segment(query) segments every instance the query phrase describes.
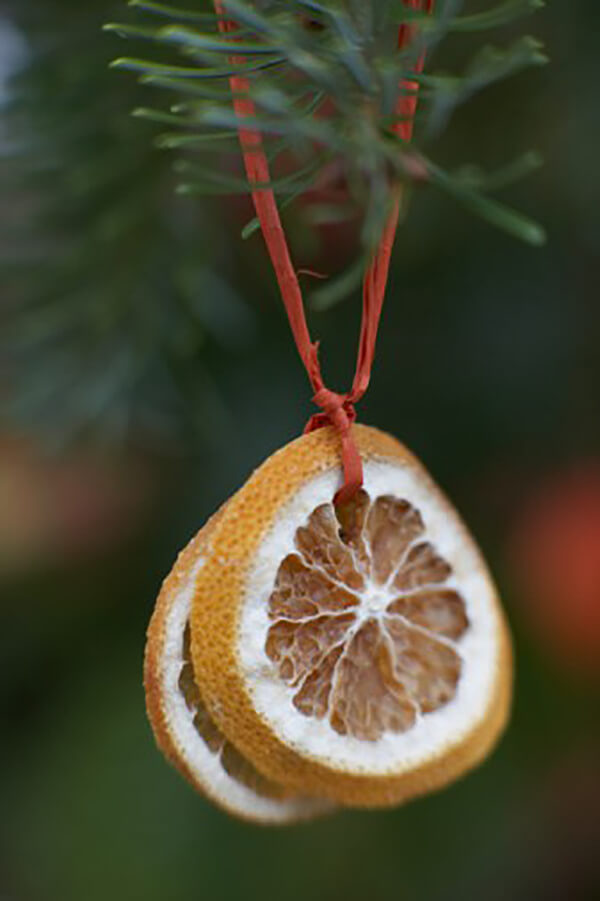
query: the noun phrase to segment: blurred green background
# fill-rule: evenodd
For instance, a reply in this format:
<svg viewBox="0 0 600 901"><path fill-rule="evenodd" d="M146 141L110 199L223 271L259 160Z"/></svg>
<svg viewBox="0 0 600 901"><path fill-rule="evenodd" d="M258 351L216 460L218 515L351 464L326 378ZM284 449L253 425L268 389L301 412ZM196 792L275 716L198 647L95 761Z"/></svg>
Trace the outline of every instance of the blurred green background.
<svg viewBox="0 0 600 901"><path fill-rule="evenodd" d="M415 451L453 499L484 548L500 587L515 636L517 679L512 724L493 756L478 770L444 792L389 812L348 812L314 824L276 830L237 824L195 795L158 754L145 716L141 674L145 630L161 580L190 535L269 453L298 434L312 411L305 375L296 356L260 239L241 242L239 231L251 214L246 199L184 199L173 195L172 156L153 148L154 126L128 117L131 108L152 98L128 76L107 71L107 62L123 48L99 27L124 11L106 0L5 0L0 12L1 308L0 565L0 645L2 732L0 747L0 898L4 901L176 901L199 898L306 899L594 899L600 897L600 184L597 165L600 8L595 0L555 1L526 26L547 43L552 63L491 88L460 110L434 152L448 166L474 161L493 166L532 146L544 152L546 167L504 196L545 224L550 240L536 251L490 229L432 190L419 191L397 241L372 383L358 416L395 434ZM359 316L357 296L324 313L310 315L312 332L321 337L326 380L340 390L350 384ZM323 270L347 262L351 239L330 230L311 233L289 218L298 263Z"/></svg>

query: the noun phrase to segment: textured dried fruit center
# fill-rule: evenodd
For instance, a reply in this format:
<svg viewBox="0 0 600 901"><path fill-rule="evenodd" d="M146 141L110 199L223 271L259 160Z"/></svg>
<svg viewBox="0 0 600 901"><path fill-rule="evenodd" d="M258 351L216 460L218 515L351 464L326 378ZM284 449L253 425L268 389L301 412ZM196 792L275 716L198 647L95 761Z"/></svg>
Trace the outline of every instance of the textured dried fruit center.
<svg viewBox="0 0 600 901"><path fill-rule="evenodd" d="M266 797L279 798L285 795L281 787L267 779L244 757L238 751L225 737L213 721L204 704L195 680L191 655L190 626L188 621L184 631L182 654L183 660L178 682L179 689L184 698L187 708L193 715L193 723L197 732L209 750L216 755L220 755L222 767L231 778L257 793Z"/></svg>
<svg viewBox="0 0 600 901"><path fill-rule="evenodd" d="M349 504L337 509L331 504L320 505L294 535L296 551L282 560L269 601L270 626L265 647L268 657L275 663L280 677L294 690L293 704L304 715L328 720L335 732L374 742L386 731L403 732L411 728L419 717L439 709L454 697L461 671L461 661L456 645L468 626L464 602L458 592L447 585L452 569L427 539L425 525L419 512L407 501L384 495L372 500L362 489Z"/></svg>

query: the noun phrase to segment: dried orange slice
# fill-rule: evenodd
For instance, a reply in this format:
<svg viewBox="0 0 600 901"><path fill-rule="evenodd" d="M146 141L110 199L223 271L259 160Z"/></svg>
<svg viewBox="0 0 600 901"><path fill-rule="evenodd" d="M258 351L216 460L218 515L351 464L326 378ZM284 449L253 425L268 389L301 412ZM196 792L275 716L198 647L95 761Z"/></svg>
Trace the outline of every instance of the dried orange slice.
<svg viewBox="0 0 600 901"><path fill-rule="evenodd" d="M229 502L213 528L210 551L196 577L191 618L192 663L207 707L219 728L261 773L281 785L350 805L378 806L396 803L448 783L481 760L494 744L507 718L511 686L511 643L494 587L478 549L457 514L417 460L393 438L371 427L352 427L363 462L364 486L350 504L336 510L332 501L340 480L338 436L326 427L294 441L268 459Z"/></svg>
<svg viewBox="0 0 600 901"><path fill-rule="evenodd" d="M167 758L196 788L229 813L253 822L281 824L309 818L330 809L330 805L320 801L298 797L294 793L262 775L224 736L208 713L195 679L190 653L189 617L196 576L202 569L210 544L210 538L220 515L220 510L207 523L182 552L162 588L149 626L144 665L144 677L148 715L158 744Z"/></svg>

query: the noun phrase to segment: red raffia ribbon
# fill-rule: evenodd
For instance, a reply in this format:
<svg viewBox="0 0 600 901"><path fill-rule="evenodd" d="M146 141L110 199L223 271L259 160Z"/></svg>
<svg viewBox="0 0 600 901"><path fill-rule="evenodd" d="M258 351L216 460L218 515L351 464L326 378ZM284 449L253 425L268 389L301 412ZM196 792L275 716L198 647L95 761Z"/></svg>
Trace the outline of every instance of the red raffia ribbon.
<svg viewBox="0 0 600 901"><path fill-rule="evenodd" d="M313 401L322 411L313 415L305 428L305 433L331 424L340 436L344 484L335 496L335 503L346 503L362 485L363 479L361 456L352 436L351 425L356 419L355 403L362 398L368 387L394 240L399 216L400 200L398 190L394 190L394 200L378 246L364 275L363 286L362 318L355 374L351 390L342 395L327 388L323 380L318 355L319 342L312 342L308 328L300 285L290 254L273 191L267 188L254 188L252 197L267 249L274 269L297 349L306 369L313 391ZM239 136L247 177L250 184L267 184L271 179L260 133L239 123ZM400 85L400 94L396 109L399 120L393 128L403 142L411 140L417 102L418 82L404 79ZM242 76L230 76L234 110L239 120L255 117L255 106L249 95L250 87L248 79ZM414 36L414 26L404 24L399 27L398 46L404 48ZM405 6L430 12L435 0L404 0ZM223 18L219 22L219 31L224 34L235 32L236 24ZM225 15L226 2L213 0L217 15ZM424 59L421 55L415 66L416 73L422 71ZM244 60L232 55L231 62L238 64Z"/></svg>

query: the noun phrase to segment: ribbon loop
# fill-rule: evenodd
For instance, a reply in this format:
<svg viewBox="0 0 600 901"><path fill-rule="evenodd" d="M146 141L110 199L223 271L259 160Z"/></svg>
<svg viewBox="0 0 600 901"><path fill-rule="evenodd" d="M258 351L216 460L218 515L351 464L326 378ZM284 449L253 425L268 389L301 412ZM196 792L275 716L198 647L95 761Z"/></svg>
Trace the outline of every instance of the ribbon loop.
<svg viewBox="0 0 600 901"><path fill-rule="evenodd" d="M253 187L252 196L261 229L275 272L296 345L305 367L314 392L313 400L322 410L309 419L305 433L331 424L340 436L344 484L334 499L336 503L346 503L362 485L363 478L361 457L352 435L351 425L357 419L354 405L368 388L392 249L399 213L399 189L393 189L391 208L380 242L365 273L363 285L363 310L357 363L352 389L348 394L339 394L328 389L323 382L318 356L318 342L311 342L297 273L294 268L273 191L264 187ZM270 180L269 167L260 132L246 126L242 120L254 117L255 111L248 80L240 75L231 75L230 80L234 109L239 121L239 137L248 180L251 185L268 184ZM396 109L399 119L394 128L399 139L406 142L411 138L419 84L406 78L401 83L401 92ZM414 26L402 23L398 36L398 47L404 47L412 38ZM431 13L435 0L404 0L406 6ZM231 34L237 27L234 22L221 17L218 28L223 34ZM226 0L213 0L216 11L223 17ZM419 73L423 67L423 58L421 54L414 68ZM240 63L245 60L232 54L231 63Z"/></svg>

